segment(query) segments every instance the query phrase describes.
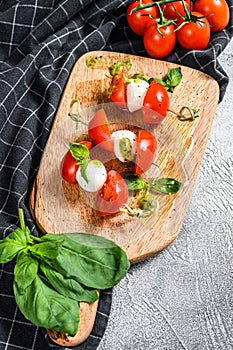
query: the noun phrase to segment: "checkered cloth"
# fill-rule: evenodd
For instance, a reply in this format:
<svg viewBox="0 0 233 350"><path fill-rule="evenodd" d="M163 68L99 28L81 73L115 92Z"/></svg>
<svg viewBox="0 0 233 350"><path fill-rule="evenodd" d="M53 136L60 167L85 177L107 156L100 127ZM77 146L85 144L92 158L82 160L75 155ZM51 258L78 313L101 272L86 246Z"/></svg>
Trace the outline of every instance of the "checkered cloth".
<svg viewBox="0 0 233 350"><path fill-rule="evenodd" d="M27 223L34 234L39 234L28 209L28 196L40 163L40 160L50 132L59 100L74 63L82 54L92 50L110 50L146 56L141 38L135 35L127 26L125 15L126 8L131 0L31 0L1 0L0 5L0 238L7 236L18 224L17 207L23 208L26 215ZM15 303L12 288L14 262L0 266L0 350L29 349L37 350L53 348L59 348L48 339L46 331L33 325L22 316ZM233 0L228 0L231 11L231 19L228 28L220 33L214 34L208 47L203 51L189 52L180 49L166 59L171 61L199 69L211 75L219 82L222 100L229 79L216 59L229 42L233 34ZM94 328L88 340L75 349L86 350L96 349L105 330L111 305L111 290L102 292Z"/></svg>

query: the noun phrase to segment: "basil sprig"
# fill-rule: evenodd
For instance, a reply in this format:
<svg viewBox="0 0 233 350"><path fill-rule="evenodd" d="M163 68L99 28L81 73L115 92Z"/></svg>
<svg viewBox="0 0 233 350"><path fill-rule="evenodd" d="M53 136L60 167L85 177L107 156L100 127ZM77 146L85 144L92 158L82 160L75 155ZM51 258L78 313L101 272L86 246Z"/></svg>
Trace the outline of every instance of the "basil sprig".
<svg viewBox="0 0 233 350"><path fill-rule="evenodd" d="M132 176L127 177L125 180L127 184L128 189L134 191L146 189L148 193L152 191L155 192L166 194L173 194L177 192L178 192L182 185L180 182L172 178L162 178L158 179L150 178L146 181L142 178L141 177L132 175Z"/></svg>
<svg viewBox="0 0 233 350"><path fill-rule="evenodd" d="M139 192L141 191L145 193L140 197L138 201L138 209L133 209L128 206L125 206L125 210L130 216L137 217L146 217L151 215L157 210L158 206L158 202L151 194L155 193L166 194L173 194L179 191L182 185L180 182L172 178L162 178L158 179L150 178L146 181L139 176L132 175L125 178L126 183L129 190Z"/></svg>
<svg viewBox="0 0 233 350"><path fill-rule="evenodd" d="M158 78L151 78L148 80L149 84L154 80L155 80L159 83L164 86L165 89L171 92L173 92L175 88L175 87L179 85L181 81L183 76L180 67L176 68L173 68L169 69L163 80Z"/></svg>
<svg viewBox="0 0 233 350"><path fill-rule="evenodd" d="M80 319L79 301L92 302L98 299L97 289L105 289L116 285L124 276L129 268L130 264L125 252L113 242L104 238L89 234L80 233L64 234L46 234L40 238L33 236L25 225L23 210L19 209L20 227L16 229L4 239L0 241L0 263L7 263L16 257L16 262L14 270L14 283L13 287L16 302L23 315L35 325L61 332L74 336L77 332Z"/></svg>

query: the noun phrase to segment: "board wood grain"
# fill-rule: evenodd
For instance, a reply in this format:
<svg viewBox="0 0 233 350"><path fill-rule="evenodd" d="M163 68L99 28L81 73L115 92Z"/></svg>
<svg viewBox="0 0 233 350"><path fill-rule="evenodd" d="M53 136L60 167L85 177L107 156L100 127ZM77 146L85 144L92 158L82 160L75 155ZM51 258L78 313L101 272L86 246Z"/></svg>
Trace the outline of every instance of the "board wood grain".
<svg viewBox="0 0 233 350"><path fill-rule="evenodd" d="M219 90L217 82L209 76L197 70L167 62L137 56L111 52L98 51L87 53L78 60L73 68L61 99L50 135L30 197L30 209L39 227L45 232L61 233L66 232L84 232L100 235L113 240L125 249L131 263L144 259L157 253L171 244L178 235L181 228L200 166L216 111L219 97ZM166 196L158 196L159 209L153 217L140 219L130 217L125 213L106 219L100 217L90 204L88 196L84 195L77 186L65 183L60 176L59 169L61 160L66 151L65 143L86 138L87 130L86 126L79 124L78 129L68 116L71 99L78 99L81 103L84 119L88 122L98 108L106 108L112 130L123 128L125 124L138 128L141 127L140 113L135 113L133 122L131 116L109 103L108 92L110 80L106 75L108 67L115 62L127 60L133 64L130 73L142 72L146 77L156 77L162 79L170 68L181 67L183 78L181 83L170 96L170 109L179 111L184 105L199 110L199 117L191 122L183 122L178 120L173 113L169 112L163 124L150 129L155 135L158 141L158 149L155 166L150 170L150 177L174 177L184 184L178 194ZM102 55L101 64L94 69L86 66L86 58ZM106 155L105 161L110 168L114 166L115 162Z"/></svg>

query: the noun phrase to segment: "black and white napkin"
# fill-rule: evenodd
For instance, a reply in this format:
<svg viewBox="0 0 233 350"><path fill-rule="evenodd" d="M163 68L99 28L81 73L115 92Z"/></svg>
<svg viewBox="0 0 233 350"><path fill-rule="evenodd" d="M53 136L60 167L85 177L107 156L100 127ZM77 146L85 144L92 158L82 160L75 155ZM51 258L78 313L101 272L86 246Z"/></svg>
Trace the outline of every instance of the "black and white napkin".
<svg viewBox="0 0 233 350"><path fill-rule="evenodd" d="M129 53L142 56L146 56L141 39L128 28L125 17L126 8L132 0L6 0L0 0L0 239L4 238L19 225L17 211L19 206L24 209L28 225L34 234L39 234L28 209L28 198L53 122L57 107L67 80L74 64L81 55L91 50L108 50ZM12 287L14 262L0 266L0 349L14 350L19 349L35 350L59 348L48 339L46 331L33 325L23 317L15 304ZM167 60L192 67L201 70L215 78L219 82L222 100L229 79L219 63L217 58L229 42L233 34L233 0L228 0L231 11L231 18L228 28L222 32L213 34L210 44L204 51L189 51L178 49ZM74 349L81 350L93 350L97 348L105 330L111 306L111 290L102 292L94 328L87 341Z"/></svg>

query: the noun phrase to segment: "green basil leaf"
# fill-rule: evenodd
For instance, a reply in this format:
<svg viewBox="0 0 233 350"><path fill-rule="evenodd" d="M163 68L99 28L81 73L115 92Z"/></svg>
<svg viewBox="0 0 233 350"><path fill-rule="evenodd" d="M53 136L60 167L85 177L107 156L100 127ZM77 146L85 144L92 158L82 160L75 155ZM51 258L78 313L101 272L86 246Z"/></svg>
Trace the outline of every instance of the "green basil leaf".
<svg viewBox="0 0 233 350"><path fill-rule="evenodd" d="M46 261L51 266L59 272L69 278L71 277L75 279L79 282L89 287L96 289L104 289L109 288L115 285L123 278L130 266L125 251L111 241L110 242L105 238L87 234L76 234L71 236L61 235L45 235L44 239L51 239L50 236L62 236L64 239L61 251L57 258L51 261ZM54 238L52 239L59 239L59 237Z"/></svg>
<svg viewBox="0 0 233 350"><path fill-rule="evenodd" d="M88 183L88 179L86 171L87 169L87 167L89 163L89 161L85 161L81 164L80 169L81 175L86 182Z"/></svg>
<svg viewBox="0 0 233 350"><path fill-rule="evenodd" d="M148 81L149 85L152 81L155 81L162 85L166 90L167 87L166 83L162 80L158 78L152 77L154 78L150 78Z"/></svg>
<svg viewBox="0 0 233 350"><path fill-rule="evenodd" d="M182 185L180 182L172 178L163 178L159 179L149 179L149 188L154 191L166 194L172 194L178 192Z"/></svg>
<svg viewBox="0 0 233 350"><path fill-rule="evenodd" d="M14 293L16 302L20 310L25 317L37 326L67 333L71 336L75 335L77 331L80 318L79 307L76 301L66 297L53 290L37 275L33 281L26 289L25 294L20 294L18 284L14 281Z"/></svg>
<svg viewBox="0 0 233 350"><path fill-rule="evenodd" d="M28 248L32 254L41 258L45 258L54 259L58 256L61 250L62 246L62 241L58 241L44 242L43 241L41 242L32 246L29 246Z"/></svg>
<svg viewBox="0 0 233 350"><path fill-rule="evenodd" d="M14 259L17 254L21 251L27 247L24 245L19 241L10 240L4 239L5 240L0 240L0 263L6 263Z"/></svg>
<svg viewBox="0 0 233 350"><path fill-rule="evenodd" d="M25 246L27 245L27 241L25 233L21 228L16 228L15 230L8 235L5 239L7 241L13 240Z"/></svg>
<svg viewBox="0 0 233 350"><path fill-rule="evenodd" d="M180 84L181 81L183 76L180 67L176 68L173 68L169 70L165 77L165 83L167 87L168 91L169 91L173 92L175 87Z"/></svg>
<svg viewBox="0 0 233 350"><path fill-rule="evenodd" d="M134 176L133 175L126 178L125 179L127 186L129 190L141 190L147 188L147 184L144 179L140 178L142 177Z"/></svg>
<svg viewBox="0 0 233 350"><path fill-rule="evenodd" d="M24 293L27 287L32 283L35 278L37 274L38 268L38 262L27 254L23 252L22 252L18 254L16 264L14 270L14 279L18 286L18 290L20 294Z"/></svg>
<svg viewBox="0 0 233 350"><path fill-rule="evenodd" d="M72 155L77 161L79 163L81 163L85 160L89 158L89 152L88 148L84 145L79 143L70 143L70 151Z"/></svg>
<svg viewBox="0 0 233 350"><path fill-rule="evenodd" d="M95 301L98 299L98 295L97 290L86 287L72 278L67 278L62 274L57 271L52 269L49 265L44 262L40 262L40 268L42 272L48 281L51 286L58 292L63 295L69 298L73 299L77 301L90 302L90 303Z"/></svg>

